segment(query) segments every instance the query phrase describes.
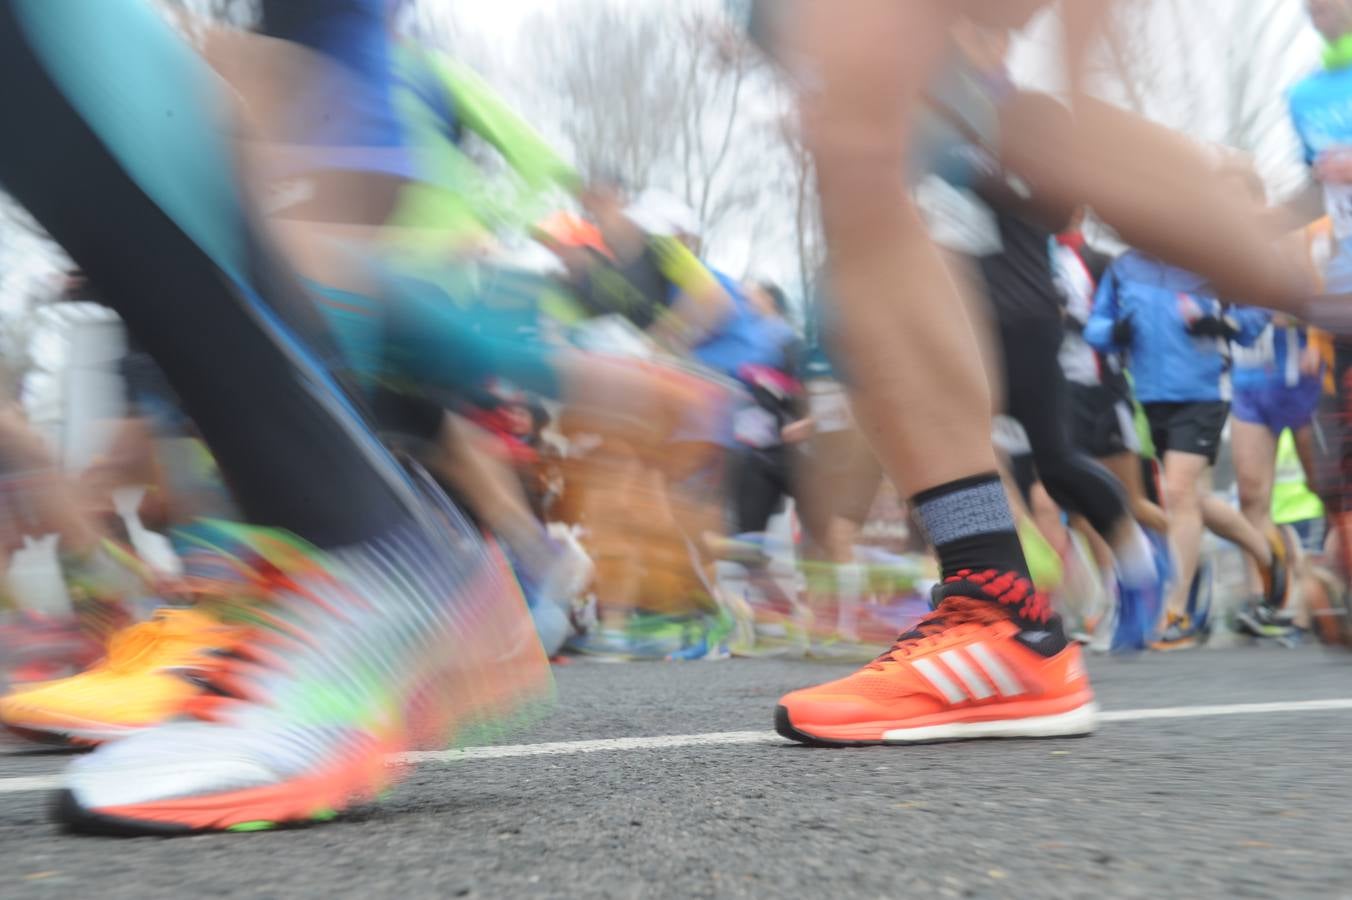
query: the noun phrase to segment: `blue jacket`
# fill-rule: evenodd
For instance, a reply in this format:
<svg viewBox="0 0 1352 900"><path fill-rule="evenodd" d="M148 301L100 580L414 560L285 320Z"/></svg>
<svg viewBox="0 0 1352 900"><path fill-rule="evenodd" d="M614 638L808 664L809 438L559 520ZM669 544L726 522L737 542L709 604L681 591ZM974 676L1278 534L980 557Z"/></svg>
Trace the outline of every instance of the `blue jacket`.
<svg viewBox="0 0 1352 900"><path fill-rule="evenodd" d="M1100 352L1127 352L1138 400L1142 403L1228 401L1230 397L1230 342L1216 337L1194 337L1188 333L1186 317L1229 315L1241 331L1235 343L1251 347L1268 323L1269 315L1264 311L1223 304L1203 278L1132 251L1115 260L1103 277L1096 294L1093 312L1085 330L1085 339ZM1130 315L1134 332L1130 345L1120 346L1112 339L1115 324Z"/></svg>
<svg viewBox="0 0 1352 900"><path fill-rule="evenodd" d="M752 309L742 288L734 279L719 271L710 269L715 277L728 294L732 302L732 311L713 331L691 349L691 355L702 364L719 373L736 380L742 380L740 369L746 365L758 365L773 368L783 368L787 333L791 334L791 329L784 323L776 323L761 316Z"/></svg>

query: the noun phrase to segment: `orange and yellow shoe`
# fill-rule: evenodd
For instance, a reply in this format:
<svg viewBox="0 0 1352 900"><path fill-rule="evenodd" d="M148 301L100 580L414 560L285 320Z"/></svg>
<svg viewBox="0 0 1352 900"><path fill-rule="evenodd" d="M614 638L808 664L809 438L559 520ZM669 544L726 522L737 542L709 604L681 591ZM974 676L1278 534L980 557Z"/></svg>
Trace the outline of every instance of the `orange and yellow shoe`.
<svg viewBox="0 0 1352 900"><path fill-rule="evenodd" d="M160 724L178 714L202 689L184 674L210 663L213 651L228 645L239 629L221 624L210 616L192 609L162 609L150 620L129 627L111 636L105 659L81 674L20 689L0 699L0 725L20 736L37 742L89 746L121 738Z"/></svg>
<svg viewBox="0 0 1352 900"><path fill-rule="evenodd" d="M950 585L938 608L871 664L844 679L784 695L776 711L776 729L785 738L805 743L836 746L921 743L987 738L1036 738L1086 735L1094 731L1097 709L1078 645L1067 642L1055 622L1042 631L1022 629L1005 608L990 600L961 595Z"/></svg>
<svg viewBox="0 0 1352 900"><path fill-rule="evenodd" d="M1151 649L1164 652L1191 649L1201 646L1202 636L1187 613L1179 614L1171 612L1166 615L1166 625L1156 640L1151 643Z"/></svg>

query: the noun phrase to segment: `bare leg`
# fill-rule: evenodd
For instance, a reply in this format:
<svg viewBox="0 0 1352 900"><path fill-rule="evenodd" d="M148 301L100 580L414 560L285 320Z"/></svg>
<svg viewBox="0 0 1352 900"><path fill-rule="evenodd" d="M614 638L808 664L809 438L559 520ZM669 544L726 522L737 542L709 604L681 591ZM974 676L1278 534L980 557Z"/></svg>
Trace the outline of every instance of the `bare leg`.
<svg viewBox="0 0 1352 900"><path fill-rule="evenodd" d="M1271 527L1271 511L1277 448L1277 439L1267 427L1232 418L1231 432L1232 450L1237 479L1240 507L1243 516L1257 531L1259 535L1266 535ZM1250 587L1256 591L1262 591L1261 574L1257 563L1251 563L1249 570Z"/></svg>
<svg viewBox="0 0 1352 900"><path fill-rule="evenodd" d="M40 435L34 431L16 410L2 410L0 414L0 455L11 469L30 472L32 494L38 503L38 512L44 527L60 534L64 550L83 554L94 548L102 536L91 517L82 506L73 485L59 469L50 449Z"/></svg>
<svg viewBox="0 0 1352 900"><path fill-rule="evenodd" d="M855 409L887 472L905 495L998 469L990 438L990 394L977 343L957 286L909 200L906 179L910 123L932 71L941 63L952 12L942 0L851 0L851 15L841 15L838 2L805 0L795 21L799 46L805 50L813 82L801 101L806 135L817 162L824 224L832 260L832 284L839 303L841 347L851 366Z"/></svg>
<svg viewBox="0 0 1352 900"><path fill-rule="evenodd" d="M505 541L523 562L529 565L543 565L551 553L542 527L531 511L515 473L492 457L491 437L485 432L459 417L448 413L444 418L436 447L428 461L429 467L463 496L483 522Z"/></svg>
<svg viewBox="0 0 1352 900"><path fill-rule="evenodd" d="M1115 560L1111 547L1106 540L1096 532L1084 517L1076 516L1071 523L1073 528L1084 536L1094 557L1094 561L1100 572L1105 573L1110 573L1114 572Z"/></svg>
<svg viewBox="0 0 1352 900"><path fill-rule="evenodd" d="M1263 532L1254 527L1238 509L1216 496L1207 493L1202 496L1203 520L1207 529L1240 547L1254 564L1264 570L1272 563L1272 549Z"/></svg>
<svg viewBox="0 0 1352 900"><path fill-rule="evenodd" d="M1149 500L1146 495L1141 468L1141 460L1136 454L1128 452L1097 460L1103 465L1118 479L1128 494L1129 507L1133 515L1142 526L1160 533L1167 533L1169 524L1168 516L1162 508Z"/></svg>
<svg viewBox="0 0 1352 900"><path fill-rule="evenodd" d="M1165 454L1164 473L1166 499L1170 512L1168 533L1177 557L1177 579L1168 599L1167 612L1177 615L1186 613L1188 594L1198 566L1203 528L1202 490L1209 479L1210 471L1206 458L1200 455L1170 451Z"/></svg>
<svg viewBox="0 0 1352 900"><path fill-rule="evenodd" d="M1277 439L1267 427L1235 419L1231 424L1231 436L1233 459L1237 477L1240 507L1245 518L1262 534L1271 526L1271 508L1274 483Z"/></svg>
<svg viewBox="0 0 1352 900"><path fill-rule="evenodd" d="M1318 450L1313 425L1308 424L1293 432L1296 448L1307 483L1313 489L1318 483L1317 477L1318 467Z"/></svg>
<svg viewBox="0 0 1352 900"><path fill-rule="evenodd" d="M586 529L585 546L596 563L595 584L599 617L604 626L623 629L632 611L638 607L643 579L644 559L654 538L652 534L654 515L646 506L645 469L635 452L612 440L584 458L571 461L567 466L565 503L569 510L568 518ZM565 423L565 432L573 433ZM649 528L639 529L644 522Z"/></svg>
<svg viewBox="0 0 1352 900"><path fill-rule="evenodd" d="M1030 492L1030 502L1028 512L1037 528L1059 553L1065 554L1071 537L1062 521L1061 511L1042 485L1038 483L1033 486ZM1072 525L1077 524L1072 519Z"/></svg>

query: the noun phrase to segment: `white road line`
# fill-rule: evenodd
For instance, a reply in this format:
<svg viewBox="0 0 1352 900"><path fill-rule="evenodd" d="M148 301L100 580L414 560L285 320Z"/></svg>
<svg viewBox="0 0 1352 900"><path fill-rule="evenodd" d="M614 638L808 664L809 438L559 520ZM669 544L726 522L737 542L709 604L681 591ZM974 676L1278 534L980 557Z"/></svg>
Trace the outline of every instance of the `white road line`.
<svg viewBox="0 0 1352 900"><path fill-rule="evenodd" d="M60 776L40 776L36 777L21 777L0 779L0 794L7 793L18 793L48 791L60 787L62 783Z"/></svg>
<svg viewBox="0 0 1352 900"><path fill-rule="evenodd" d="M771 731L741 731L716 733L624 738L471 748L463 750L412 752L392 755L388 761L394 765L407 765L594 753L702 747L785 744L784 738ZM1099 718L1102 725L1156 720L1352 711L1352 698L1341 699L1155 708L1101 712ZM29 777L0 778L0 794L35 792L54 789L62 785L59 775Z"/></svg>
<svg viewBox="0 0 1352 900"><path fill-rule="evenodd" d="M1238 715L1253 715L1352 710L1352 699L1318 700L1183 707L1151 708L1113 712L1108 710L1099 714L1099 723L1113 723L1168 719L1202 718Z"/></svg>
<svg viewBox="0 0 1352 900"><path fill-rule="evenodd" d="M410 752L392 755L391 761L397 764L412 764L450 761L496 759L616 751L648 750L708 746L721 746L784 742L776 733L768 731L754 731L644 737L470 748L462 750Z"/></svg>

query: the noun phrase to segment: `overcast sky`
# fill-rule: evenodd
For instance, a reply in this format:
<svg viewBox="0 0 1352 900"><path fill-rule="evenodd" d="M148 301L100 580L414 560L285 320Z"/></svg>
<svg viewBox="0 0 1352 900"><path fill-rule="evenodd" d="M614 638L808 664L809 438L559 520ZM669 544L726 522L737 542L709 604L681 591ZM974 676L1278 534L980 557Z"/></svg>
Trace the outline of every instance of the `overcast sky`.
<svg viewBox="0 0 1352 900"><path fill-rule="evenodd" d="M483 32L488 36L502 38L511 37L526 17L535 12L556 8L560 5L558 0L478 0L472 3L462 3L455 13L457 18L466 26ZM646 0L628 0L638 4Z"/></svg>
<svg viewBox="0 0 1352 900"><path fill-rule="evenodd" d="M1239 40L1244 44L1243 52L1262 46L1272 70L1264 83L1270 138L1260 149L1261 165L1277 196L1290 192L1304 175L1284 112L1284 91L1291 82L1318 64L1318 41L1303 22L1303 0L1181 0L1170 4L1155 4L1185 11L1194 20L1189 23L1198 35L1182 42L1183 52L1163 51L1159 69L1166 73L1184 64L1194 73L1203 73L1202 83L1193 90L1178 90L1179 104L1164 103L1162 118L1169 119L1186 105L1191 109L1219 108L1217 76L1219 67L1205 58L1219 46ZM525 21L533 14L567 7L569 0L442 0L445 9L454 16L459 30L491 50L498 63L508 63L514 54L514 40ZM1237 14L1274 3L1281 3L1289 25L1274 42L1272 30L1246 41L1228 27ZM12 292L13 277L22 273L15 271L15 260L32 260L23 247L10 247L8 253L0 250L6 265L0 268L0 307ZM1045 36L1024 53L1021 70L1036 74L1041 68L1035 56L1047 50ZM512 64L488 74L509 97L516 93L511 75ZM670 0L613 0L637 7ZM1189 120L1197 137L1212 138L1204 126ZM677 0L718 4L723 0ZM1136 0L1143 9L1151 5L1144 0Z"/></svg>
<svg viewBox="0 0 1352 900"><path fill-rule="evenodd" d="M1295 80L1318 65L1320 41L1306 21L1303 0L1183 0L1179 2L1136 0L1140 10L1154 10L1152 29L1161 48L1158 78L1163 85L1179 81L1176 103L1167 96L1158 99L1150 113L1171 125L1188 124L1202 140L1217 140L1223 127L1217 121L1198 121L1197 110L1218 110L1225 106L1221 55L1236 41L1245 45L1244 52L1262 58L1260 65L1268 73L1256 102L1266 108L1259 117L1270 136L1254 148L1263 171L1277 196L1291 193L1303 177L1301 162L1285 114L1285 90ZM512 42L530 15L565 8L570 0L482 0L474 3L445 1L462 29L496 50L496 63L511 60ZM1049 62L1054 56L1055 29L1045 21L1036 23L1016 53L1019 76L1038 87L1050 87ZM1236 24L1261 8L1274 8L1277 14L1263 19L1260 33L1247 33ZM642 6L665 0L612 0L621 5ZM1184 20L1181 29L1176 23L1180 13ZM723 0L692 0L717 4Z"/></svg>

